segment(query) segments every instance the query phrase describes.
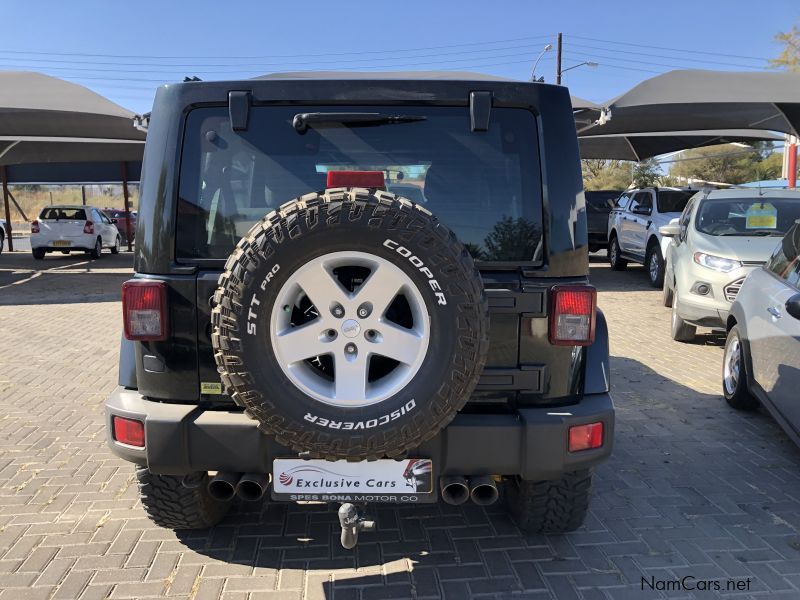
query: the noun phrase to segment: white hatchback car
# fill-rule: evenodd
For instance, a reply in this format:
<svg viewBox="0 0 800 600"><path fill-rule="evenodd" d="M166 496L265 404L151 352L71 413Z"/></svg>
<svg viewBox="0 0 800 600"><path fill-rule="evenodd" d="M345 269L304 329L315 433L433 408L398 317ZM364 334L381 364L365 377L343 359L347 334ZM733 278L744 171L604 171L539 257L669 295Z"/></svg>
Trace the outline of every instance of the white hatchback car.
<svg viewBox="0 0 800 600"><path fill-rule="evenodd" d="M782 190L729 189L698 193L691 198L677 223L671 223L660 228L661 234L673 238L667 253L664 286L664 305L672 307L672 338L678 341L692 341L698 326L724 330L731 306L747 275L768 260L778 239L786 233L800 216L800 191Z"/></svg>
<svg viewBox="0 0 800 600"><path fill-rule="evenodd" d="M31 233L30 240L33 257L38 260L43 259L47 253L57 251L67 254L74 250L90 253L93 258L100 258L103 248L110 248L113 255L120 251L121 238L118 229L102 211L96 207L77 205L47 206L42 210L38 218L31 223Z"/></svg>

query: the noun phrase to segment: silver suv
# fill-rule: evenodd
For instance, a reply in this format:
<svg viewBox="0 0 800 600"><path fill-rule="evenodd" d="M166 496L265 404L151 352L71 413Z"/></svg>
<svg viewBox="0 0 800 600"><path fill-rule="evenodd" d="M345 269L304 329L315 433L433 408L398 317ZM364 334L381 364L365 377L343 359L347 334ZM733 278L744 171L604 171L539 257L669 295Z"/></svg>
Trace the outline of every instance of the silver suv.
<svg viewBox="0 0 800 600"><path fill-rule="evenodd" d="M724 329L731 305L748 274L766 262L775 247L776 239L782 237L800 215L800 192L781 190L760 191L752 189L730 189L698 193L690 199L678 223L660 227L661 234L674 242L668 246L664 287L664 305L672 307L672 337L678 341L692 341L697 326Z"/></svg>

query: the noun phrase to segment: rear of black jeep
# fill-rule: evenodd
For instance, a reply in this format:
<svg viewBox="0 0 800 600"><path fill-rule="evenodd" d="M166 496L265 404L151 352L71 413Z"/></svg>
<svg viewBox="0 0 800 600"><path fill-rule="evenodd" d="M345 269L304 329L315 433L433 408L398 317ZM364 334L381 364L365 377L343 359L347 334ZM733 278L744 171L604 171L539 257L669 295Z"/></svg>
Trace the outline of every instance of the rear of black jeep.
<svg viewBox="0 0 800 600"><path fill-rule="evenodd" d="M503 495L519 526L538 531L566 531L581 525L588 505L592 468L610 455L614 420L609 388L607 329L588 278L586 217L570 97L564 88L475 77L406 78L402 76L328 77L286 77L238 82L187 83L159 89L150 123L142 182L135 278L124 285L120 386L107 401L109 443L114 453L136 463L143 505L156 523L173 528L209 527L222 518L232 499L340 502L343 531L357 532L361 520L353 506L376 502L494 502Z"/></svg>

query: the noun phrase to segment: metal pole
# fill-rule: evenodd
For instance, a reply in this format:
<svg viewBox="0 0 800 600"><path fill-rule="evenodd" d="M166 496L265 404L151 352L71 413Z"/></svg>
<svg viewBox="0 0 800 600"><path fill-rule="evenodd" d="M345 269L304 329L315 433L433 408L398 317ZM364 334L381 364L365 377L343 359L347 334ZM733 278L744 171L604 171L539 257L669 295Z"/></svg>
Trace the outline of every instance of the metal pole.
<svg viewBox="0 0 800 600"><path fill-rule="evenodd" d="M82 185L81 186L82 203L85 207L86 203L86 192L85 187L86 186Z"/></svg>
<svg viewBox="0 0 800 600"><path fill-rule="evenodd" d="M788 188L793 189L796 187L797 166L797 145L791 142L788 146L789 155L788 156ZM796 138L792 138L793 142Z"/></svg>
<svg viewBox="0 0 800 600"><path fill-rule="evenodd" d="M561 84L562 70L562 33L559 32L557 38L557 44L556 67L556 84L559 85Z"/></svg>
<svg viewBox="0 0 800 600"><path fill-rule="evenodd" d="M126 219L126 228L127 248L128 252L132 251L131 233L130 226L130 212L129 201L128 180L127 163L123 161L121 164L122 168L122 181L124 201L124 207Z"/></svg>
<svg viewBox="0 0 800 600"><path fill-rule="evenodd" d="M4 202L5 216L5 225L6 235L8 242L8 247L9 251L13 251L12 227L11 222L11 216L9 202L9 193L7 183L7 175L6 168L4 165L0 167L0 174L2 177L2 185Z"/></svg>

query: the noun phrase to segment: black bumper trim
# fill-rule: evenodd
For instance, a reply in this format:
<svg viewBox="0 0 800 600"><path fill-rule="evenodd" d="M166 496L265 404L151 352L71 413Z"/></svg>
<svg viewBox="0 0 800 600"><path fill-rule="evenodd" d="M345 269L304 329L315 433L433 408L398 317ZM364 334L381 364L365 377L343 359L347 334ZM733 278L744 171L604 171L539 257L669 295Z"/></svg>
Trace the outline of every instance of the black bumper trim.
<svg viewBox="0 0 800 600"><path fill-rule="evenodd" d="M446 429L410 454L433 459L437 475L481 475L486 474L517 475L530 480L558 479L564 472L593 467L608 458L612 450L614 430L614 410L610 394L585 395L581 403L559 408L521 408L517 414L501 415L458 414ZM256 423L240 411L211 411L195 405L154 402L142 397L137 391L118 387L106 401L106 419L109 446L115 454L128 461L147 466L155 473L179 475L194 471L271 472L271 459L297 455L258 430ZM604 444L601 448L575 453L567 452L568 427L597 421L604 422ZM111 418L115 415L139 419L145 423L146 448L139 449L117 443L111 436Z"/></svg>

